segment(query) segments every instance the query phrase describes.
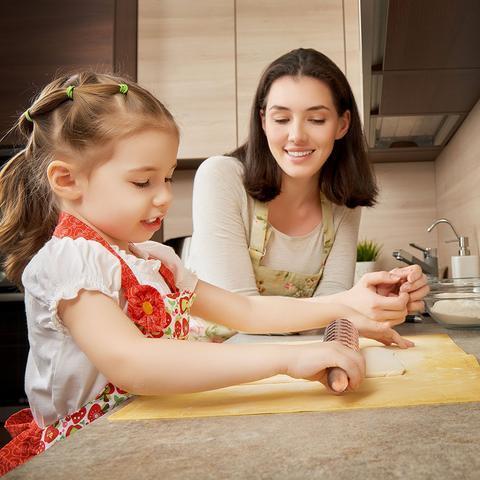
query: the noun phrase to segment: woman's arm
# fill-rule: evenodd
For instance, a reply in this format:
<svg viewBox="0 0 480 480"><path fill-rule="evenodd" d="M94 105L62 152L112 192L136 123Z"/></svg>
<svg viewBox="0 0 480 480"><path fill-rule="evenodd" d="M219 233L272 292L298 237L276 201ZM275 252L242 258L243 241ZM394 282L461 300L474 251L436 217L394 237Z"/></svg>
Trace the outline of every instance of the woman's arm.
<svg viewBox="0 0 480 480"><path fill-rule="evenodd" d="M248 250L248 232L249 226L247 200L247 195L242 182L242 165L235 159L228 157L213 157L206 160L198 169L195 176L192 202L193 234L189 257L185 265L192 270L203 280L209 283L243 295L258 295L254 274Z"/></svg>
<svg viewBox="0 0 480 480"><path fill-rule="evenodd" d="M340 219L334 217L334 224L336 228L335 239L331 250L326 262L323 275L313 296L321 296L333 294L347 290L352 287L356 260L356 249L361 212L361 208L349 209L331 205L334 210L334 215L341 215Z"/></svg>
<svg viewBox="0 0 480 480"><path fill-rule="evenodd" d="M133 394L186 393L214 389L268 377L281 373L297 378L303 378L325 382L325 368L337 366L347 371L350 381L350 389L356 389L364 376L364 362L361 355L334 341L322 344L294 346L288 345L234 345L145 338L112 299L100 293L82 290L74 300L62 300L59 305L59 314L76 343L89 359L108 380ZM222 306L221 298L217 309Z"/></svg>

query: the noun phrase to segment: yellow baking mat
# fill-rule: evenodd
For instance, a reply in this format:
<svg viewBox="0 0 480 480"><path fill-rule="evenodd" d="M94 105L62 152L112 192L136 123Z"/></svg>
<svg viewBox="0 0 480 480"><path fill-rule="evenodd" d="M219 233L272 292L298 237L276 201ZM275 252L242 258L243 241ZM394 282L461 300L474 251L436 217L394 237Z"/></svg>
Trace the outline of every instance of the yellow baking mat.
<svg viewBox="0 0 480 480"><path fill-rule="evenodd" d="M398 407L429 404L472 402L480 401L480 367L475 357L467 354L461 349L445 334L407 336L417 345L412 349L402 350L395 347L395 353L407 370L402 376L365 379L358 390L341 396L335 396L326 392L323 386L316 382L292 379L288 376L280 375L259 381L202 393L156 396L139 396L108 418L113 421L170 418L184 418L218 416L345 410L352 409ZM379 345L376 341L361 339L360 347Z"/></svg>

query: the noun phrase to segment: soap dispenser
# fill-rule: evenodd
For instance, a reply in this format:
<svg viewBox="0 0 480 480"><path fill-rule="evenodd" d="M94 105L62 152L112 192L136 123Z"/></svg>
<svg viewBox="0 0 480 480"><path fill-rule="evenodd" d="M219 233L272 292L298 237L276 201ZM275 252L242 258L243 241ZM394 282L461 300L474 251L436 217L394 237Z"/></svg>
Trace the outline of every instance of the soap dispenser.
<svg viewBox="0 0 480 480"><path fill-rule="evenodd" d="M457 256L451 256L451 278L463 278L480 277L480 266L479 257L476 255L470 255L468 236L459 236L450 221L444 218L440 219L435 221L427 230L429 232L437 225L440 223L447 223L452 229L457 239L447 240L446 243L458 242L459 251Z"/></svg>

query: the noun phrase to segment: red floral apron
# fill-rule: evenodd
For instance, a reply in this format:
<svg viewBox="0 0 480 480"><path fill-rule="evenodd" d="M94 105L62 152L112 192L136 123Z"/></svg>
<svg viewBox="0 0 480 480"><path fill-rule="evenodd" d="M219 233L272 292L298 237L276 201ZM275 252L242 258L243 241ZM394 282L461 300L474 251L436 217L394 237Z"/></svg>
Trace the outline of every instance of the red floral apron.
<svg viewBox="0 0 480 480"><path fill-rule="evenodd" d="M121 289L127 301L127 314L146 337L161 338L187 339L189 331L189 312L194 296L190 291L179 291L175 285L173 273L162 263L159 272L173 293L162 296L156 289L148 285L141 285L127 264L99 234L72 215L61 212L58 224L53 235L59 238L69 237L73 239L82 238L99 242L113 255L117 257L121 265ZM9 443L0 450L0 476L48 448L59 440L68 436L87 425L128 398L130 394L109 383L108 383L99 395L80 409L58 420L53 424L41 429L34 420L30 409L24 409L14 414L6 421L5 426L13 438Z"/></svg>

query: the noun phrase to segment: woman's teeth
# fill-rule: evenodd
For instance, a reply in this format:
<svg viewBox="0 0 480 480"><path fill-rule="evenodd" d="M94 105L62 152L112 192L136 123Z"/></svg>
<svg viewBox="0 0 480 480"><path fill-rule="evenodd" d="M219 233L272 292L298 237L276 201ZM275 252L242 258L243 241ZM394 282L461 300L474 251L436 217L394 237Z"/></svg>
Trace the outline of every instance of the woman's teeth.
<svg viewBox="0 0 480 480"><path fill-rule="evenodd" d="M287 151L289 150L285 151L291 156L298 157L303 157L308 155L312 153L313 151L314 150L302 151Z"/></svg>
<svg viewBox="0 0 480 480"><path fill-rule="evenodd" d="M154 217L154 218L146 220L145 219L145 223L150 224L155 223L158 219L160 217Z"/></svg>

